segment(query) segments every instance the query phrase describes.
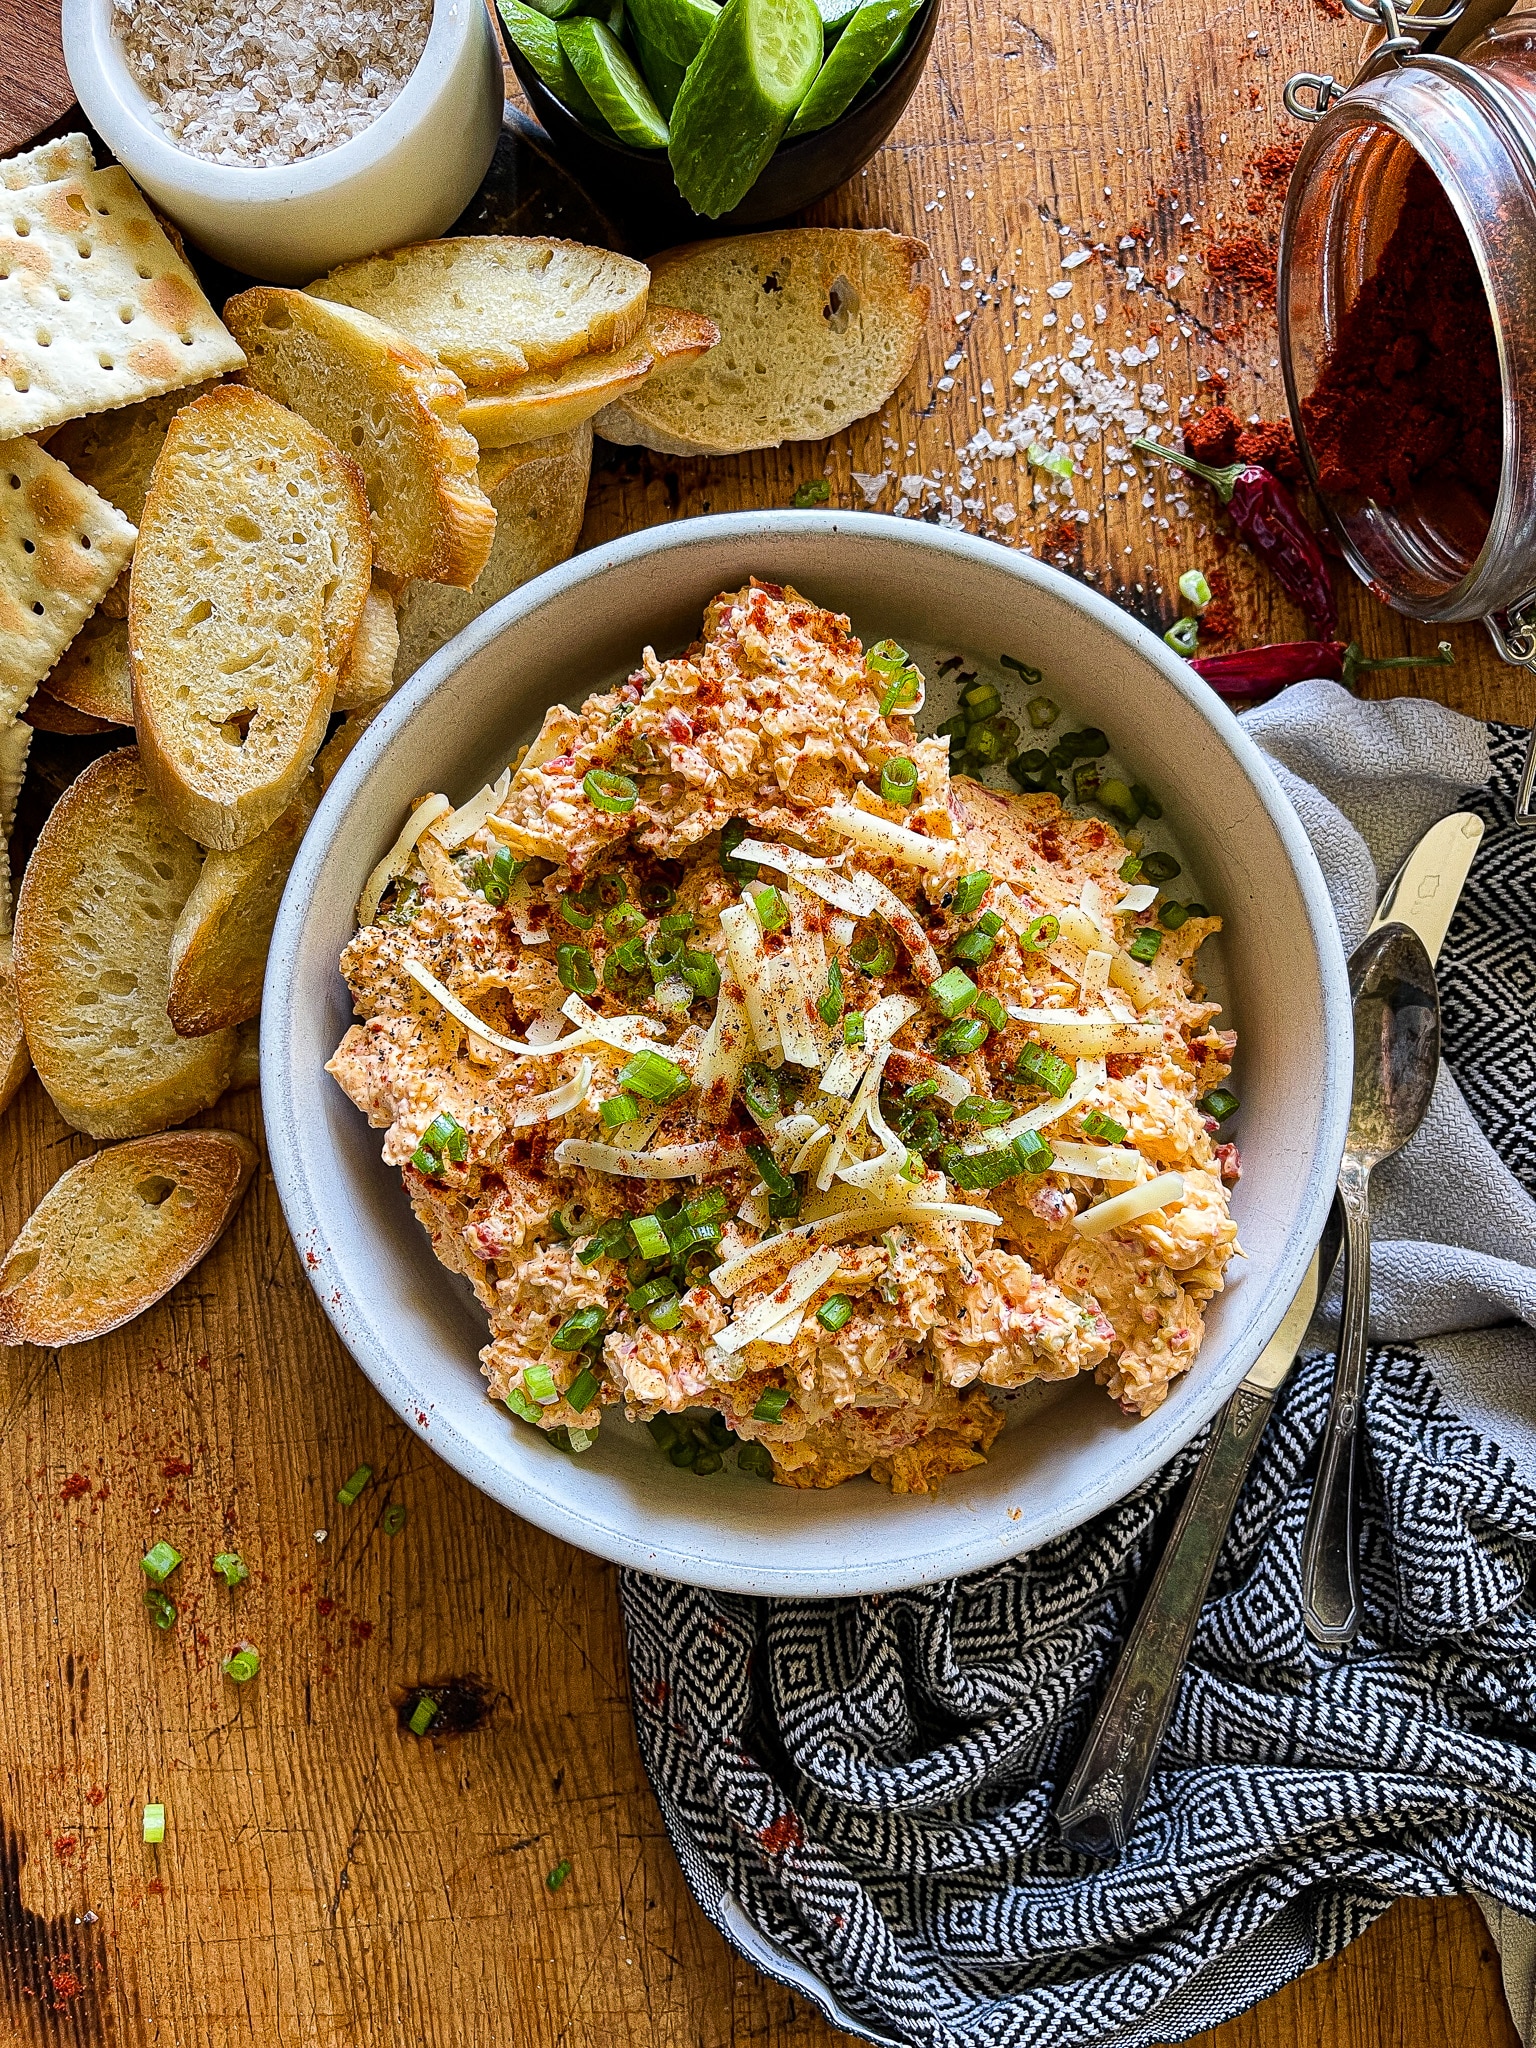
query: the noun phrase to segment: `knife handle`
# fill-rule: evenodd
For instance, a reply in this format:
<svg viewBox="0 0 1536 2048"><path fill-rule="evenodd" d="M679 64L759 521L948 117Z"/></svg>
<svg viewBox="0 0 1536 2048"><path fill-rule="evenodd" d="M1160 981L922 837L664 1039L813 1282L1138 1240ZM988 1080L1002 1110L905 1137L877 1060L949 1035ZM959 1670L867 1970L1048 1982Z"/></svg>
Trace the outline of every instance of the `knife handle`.
<svg viewBox="0 0 1536 2048"><path fill-rule="evenodd" d="M1357 1550L1358 1429L1371 1290L1370 1263L1369 1168L1347 1159L1338 1184L1344 1214L1346 1262L1340 1335L1332 1394L1303 1538L1302 1565L1303 1621L1313 1640L1326 1648L1344 1648L1354 1641L1360 1625Z"/></svg>
<svg viewBox="0 0 1536 2048"><path fill-rule="evenodd" d="M1100 1855L1123 1848L1144 1799L1146 1787L1166 1730L1209 1581L1239 1493L1270 1411L1271 1395L1244 1385L1229 1400L1201 1457L1173 1531L1089 1733L1085 1747L1054 1811L1060 1835L1071 1845Z"/></svg>

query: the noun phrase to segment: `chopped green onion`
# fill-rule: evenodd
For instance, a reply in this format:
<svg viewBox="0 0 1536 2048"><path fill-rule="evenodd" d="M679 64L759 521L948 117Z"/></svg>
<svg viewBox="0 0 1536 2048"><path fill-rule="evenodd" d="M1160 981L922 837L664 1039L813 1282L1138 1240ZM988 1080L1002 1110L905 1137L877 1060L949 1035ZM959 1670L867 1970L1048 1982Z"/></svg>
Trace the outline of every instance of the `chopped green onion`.
<svg viewBox="0 0 1536 2048"><path fill-rule="evenodd" d="M886 686L881 695L879 708L881 717L888 719L897 708L906 708L916 704L922 692L923 679L904 650L894 641L884 640L866 654L866 668L884 678Z"/></svg>
<svg viewBox="0 0 1536 2048"><path fill-rule="evenodd" d="M599 1380L589 1366L584 1365L573 1380L565 1395L568 1405L577 1412L584 1412L593 1405L599 1390Z"/></svg>
<svg viewBox="0 0 1536 2048"><path fill-rule="evenodd" d="M1111 1145L1123 1143L1128 1134L1127 1127L1095 1107L1083 1117L1083 1127L1085 1134L1091 1138Z"/></svg>
<svg viewBox="0 0 1536 2048"><path fill-rule="evenodd" d="M714 1000L719 994L721 979L719 964L714 954L706 948L684 948L679 970L683 979L704 1000Z"/></svg>
<svg viewBox="0 0 1536 2048"><path fill-rule="evenodd" d="M968 917L978 910L992 884L993 878L987 870L976 870L962 876L957 884L951 908L957 919Z"/></svg>
<svg viewBox="0 0 1536 2048"><path fill-rule="evenodd" d="M872 977L888 973L895 964L896 954L894 943L882 931L870 927L856 937L850 949L850 958L854 966L863 974Z"/></svg>
<svg viewBox="0 0 1536 2048"><path fill-rule="evenodd" d="M1130 958L1147 965L1155 960L1163 942L1163 932L1151 927L1144 927L1137 932L1127 949Z"/></svg>
<svg viewBox="0 0 1536 2048"><path fill-rule="evenodd" d="M669 1256L671 1248L666 1231L656 1216L648 1214L632 1219L630 1227L641 1255L649 1261Z"/></svg>
<svg viewBox="0 0 1536 2048"><path fill-rule="evenodd" d="M1162 634L1166 644L1175 651L1183 655L1192 655L1198 647L1199 622L1192 618L1185 617L1178 620Z"/></svg>
<svg viewBox="0 0 1536 2048"><path fill-rule="evenodd" d="M683 1214L688 1222L695 1225L704 1223L724 1215L728 1205L724 1195L719 1189L706 1189L684 1205Z"/></svg>
<svg viewBox="0 0 1536 2048"><path fill-rule="evenodd" d="M986 719L1002 710L1002 699L996 686L989 682L975 682L962 692L960 702L970 722L975 723Z"/></svg>
<svg viewBox="0 0 1536 2048"><path fill-rule="evenodd" d="M557 902L557 911L563 920L577 930L584 931L591 929L596 919L596 913L581 903L579 896L568 892L560 896Z"/></svg>
<svg viewBox="0 0 1536 2048"><path fill-rule="evenodd" d="M852 1046L862 1046L865 1042L864 1012L860 1009L846 1013L843 1020L843 1028L844 1044Z"/></svg>
<svg viewBox="0 0 1536 2048"><path fill-rule="evenodd" d="M404 1505L394 1504L387 1507L381 1519L382 1532L392 1537L400 1533L406 1524L408 1512Z"/></svg>
<svg viewBox="0 0 1536 2048"><path fill-rule="evenodd" d="M548 1873L545 1880L548 1889L552 1892L557 1892L571 1874L573 1866L569 1859L562 1859Z"/></svg>
<svg viewBox="0 0 1536 2048"><path fill-rule="evenodd" d="M904 1105L914 1107L937 1094L939 1085L936 1079L928 1078L912 1084L905 1089L901 1098Z"/></svg>
<svg viewBox="0 0 1536 2048"><path fill-rule="evenodd" d="M539 1420L539 1411L537 1407L520 1388L511 1387L505 1397L505 1403L513 1414L527 1423L537 1424Z"/></svg>
<svg viewBox="0 0 1536 2048"><path fill-rule="evenodd" d="M745 819L733 818L721 829L720 864L723 871L739 881L754 879L758 873L758 865L754 862L736 858L733 849L749 836L750 829Z"/></svg>
<svg viewBox="0 0 1536 2048"><path fill-rule="evenodd" d="M748 1157L759 1173L768 1192L770 1216L780 1218L797 1214L803 1198L801 1188L793 1178L784 1174L770 1150L766 1146L749 1144L745 1148Z"/></svg>
<svg viewBox="0 0 1536 2048"><path fill-rule="evenodd" d="M550 1340L554 1349L564 1352L580 1352L595 1341L602 1331L606 1318L601 1305L589 1304L574 1312L563 1321Z"/></svg>
<svg viewBox="0 0 1536 2048"><path fill-rule="evenodd" d="M1003 928L1003 920L997 912L987 911L978 918L976 928L988 937L996 937Z"/></svg>
<svg viewBox="0 0 1536 2048"><path fill-rule="evenodd" d="M524 1391L540 1408L555 1405L560 1397L550 1368L542 1364L524 1366L522 1375Z"/></svg>
<svg viewBox="0 0 1536 2048"><path fill-rule="evenodd" d="M1192 569L1181 573L1178 582L1178 589L1184 600L1203 613L1212 601L1212 592L1207 580L1199 569Z"/></svg>
<svg viewBox="0 0 1536 2048"><path fill-rule="evenodd" d="M1182 871L1181 865L1177 859L1165 852L1153 852L1143 857L1140 870L1148 881L1161 885L1178 877Z"/></svg>
<svg viewBox="0 0 1536 2048"><path fill-rule="evenodd" d="M1199 1107L1208 1116L1220 1124L1233 1115L1240 1106L1240 1100L1227 1088L1217 1088L1209 1092L1199 1100Z"/></svg>
<svg viewBox="0 0 1536 2048"><path fill-rule="evenodd" d="M905 1134L911 1147L921 1153L925 1153L941 1142L942 1134L937 1119L931 1110L924 1110L912 1119Z"/></svg>
<svg viewBox="0 0 1536 2048"><path fill-rule="evenodd" d="M916 792L918 777L915 763L906 757L897 757L882 766L880 778L880 795L887 803L904 807L910 804Z"/></svg>
<svg viewBox="0 0 1536 2048"><path fill-rule="evenodd" d="M155 1584L162 1585L179 1566L182 1561L181 1555L167 1542L162 1540L155 1543L141 1560L144 1573Z"/></svg>
<svg viewBox="0 0 1536 2048"><path fill-rule="evenodd" d="M151 1585L145 1592L145 1605L155 1626L162 1631L168 1630L177 1620L177 1609L174 1603L162 1589Z"/></svg>
<svg viewBox="0 0 1536 2048"><path fill-rule="evenodd" d="M761 886L753 892L750 899L760 927L765 934L780 929L788 923L789 913L778 888L771 884Z"/></svg>
<svg viewBox="0 0 1536 2048"><path fill-rule="evenodd" d="M1055 1156L1049 1143L1035 1130L1026 1130L1015 1137L1011 1145L1023 1173L1033 1175L1042 1174L1050 1170L1055 1162Z"/></svg>
<svg viewBox="0 0 1536 2048"><path fill-rule="evenodd" d="M396 885L390 908L382 913L381 921L392 926L403 926L409 924L421 906L421 888L414 880L404 879Z"/></svg>
<svg viewBox="0 0 1536 2048"><path fill-rule="evenodd" d="M1065 766L1075 760L1099 758L1109 751L1109 740L1101 728L1086 727L1069 732L1061 736L1052 752L1052 757Z"/></svg>
<svg viewBox="0 0 1536 2048"><path fill-rule="evenodd" d="M996 1126L1009 1121L1015 1113L1010 1105L971 1094L953 1107L952 1116L958 1122L978 1124L984 1128Z"/></svg>
<svg viewBox="0 0 1536 2048"><path fill-rule="evenodd" d="M1017 1175L1020 1170L1019 1160L1012 1146L1006 1145L970 1154L958 1145L944 1147L939 1161L942 1171L960 1187L972 1190L991 1188Z"/></svg>
<svg viewBox="0 0 1536 2048"><path fill-rule="evenodd" d="M1026 928L1023 943L1027 950L1043 950L1058 939L1060 931L1059 919L1053 914L1043 913L1033 919Z"/></svg>
<svg viewBox="0 0 1536 2048"><path fill-rule="evenodd" d="M755 1442L742 1442L737 1449L738 1470L765 1479L771 1479L773 1471L772 1457L764 1446Z"/></svg>
<svg viewBox="0 0 1536 2048"><path fill-rule="evenodd" d="M682 1069L659 1053L651 1050L644 1050L630 1058L619 1071L618 1080L620 1088L660 1105L671 1103L687 1091L691 1084L689 1077Z"/></svg>
<svg viewBox="0 0 1536 2048"><path fill-rule="evenodd" d="M1053 1097L1060 1098L1068 1092L1076 1073L1075 1064L1035 1043L1028 1043L1023 1047L1016 1064L1016 1078L1038 1085Z"/></svg>
<svg viewBox="0 0 1536 2048"><path fill-rule="evenodd" d="M1060 714L1058 705L1047 696L1042 695L1029 699L1026 708L1031 727L1037 730L1044 730L1054 723Z"/></svg>
<svg viewBox="0 0 1536 2048"><path fill-rule="evenodd" d="M1118 778L1107 778L1100 782L1095 790L1082 800L1094 800L1128 826L1133 826L1143 814L1144 808L1130 787Z"/></svg>
<svg viewBox="0 0 1536 2048"><path fill-rule="evenodd" d="M587 772L582 783L583 792L597 809L613 815L624 815L632 812L638 799L638 785L630 778L620 773L593 768Z"/></svg>
<svg viewBox="0 0 1536 2048"><path fill-rule="evenodd" d="M467 1133L452 1115L446 1112L439 1112L424 1132L412 1156L411 1165L423 1174L434 1176L441 1172L444 1156L461 1165L467 1157L468 1147Z"/></svg>
<svg viewBox="0 0 1536 2048"><path fill-rule="evenodd" d="M809 509L815 505L827 502L830 496L830 484L827 478L823 477L800 483L793 493L792 504L795 509Z"/></svg>
<svg viewBox="0 0 1536 2048"><path fill-rule="evenodd" d="M605 1129L617 1129L639 1118L640 1111L633 1097L623 1094L602 1100L598 1106L599 1119Z"/></svg>
<svg viewBox="0 0 1536 2048"><path fill-rule="evenodd" d="M1027 448L1027 460L1032 465L1064 478L1070 478L1074 473L1074 464L1071 455L1064 450L1053 453L1041 444L1035 442Z"/></svg>
<svg viewBox="0 0 1536 2048"><path fill-rule="evenodd" d="M846 1325L853 1313L853 1305L849 1297L843 1294L836 1294L823 1303L816 1311L816 1319L828 1332L835 1333Z"/></svg>
<svg viewBox="0 0 1536 2048"><path fill-rule="evenodd" d="M665 910L675 901L676 891L663 875L648 875L640 879L637 885L636 894L641 907L650 915L656 915Z"/></svg>
<svg viewBox="0 0 1536 2048"><path fill-rule="evenodd" d="M223 1660L222 1671L232 1682L242 1685L249 1682L256 1675L260 1665L260 1654L252 1644L242 1643L237 1646L228 1657Z"/></svg>
<svg viewBox="0 0 1536 2048"><path fill-rule="evenodd" d="M781 1096L777 1078L770 1069L760 1063L752 1062L743 1069L741 1084L743 1096L753 1116L766 1120L775 1119L781 1112Z"/></svg>
<svg viewBox="0 0 1536 2048"><path fill-rule="evenodd" d="M929 993L935 1004L947 1018L957 1018L970 1008L978 992L975 984L960 968L951 968L932 984Z"/></svg>
<svg viewBox="0 0 1536 2048"><path fill-rule="evenodd" d="M483 860L477 862L474 872L474 880L486 902L494 907L501 907L506 903L515 877L516 869L515 857L509 847L500 847L489 863Z"/></svg>
<svg viewBox="0 0 1536 2048"><path fill-rule="evenodd" d="M1075 800L1082 805L1096 801L1102 778L1102 772L1091 760L1077 764L1073 771L1073 792Z"/></svg>
<svg viewBox="0 0 1536 2048"><path fill-rule="evenodd" d="M791 1398L790 1391L783 1389L768 1389L761 1395L752 1412L752 1419L763 1422L776 1423L781 1419L783 1411Z"/></svg>
<svg viewBox="0 0 1536 2048"><path fill-rule="evenodd" d="M620 904L605 915L603 925L605 935L615 942L621 941L645 923L644 913L636 906L627 902Z"/></svg>
<svg viewBox="0 0 1536 2048"><path fill-rule="evenodd" d="M625 1218L608 1220L598 1231L577 1253L578 1262L589 1267L600 1258L627 1256L633 1243L629 1223Z"/></svg>
<svg viewBox="0 0 1536 2048"><path fill-rule="evenodd" d="M818 1015L826 1025L831 1026L836 1024L842 1012L843 988L840 966L835 956L830 964L827 987L816 1006Z"/></svg>
<svg viewBox="0 0 1536 2048"><path fill-rule="evenodd" d="M1042 671L1025 663L1010 655L1004 654L999 657L1000 665L1017 673L1026 684L1031 686L1038 685L1042 679Z"/></svg>
<svg viewBox="0 0 1536 2048"><path fill-rule="evenodd" d="M984 769L994 766L1003 759L1008 750L1007 739L989 723L971 727L968 732L964 764Z"/></svg>
<svg viewBox="0 0 1536 2048"><path fill-rule="evenodd" d="M989 1035L989 1026L979 1018L968 1018L951 1023L939 1035L935 1043L935 1052L941 1058L970 1054L982 1046Z"/></svg>
<svg viewBox="0 0 1536 2048"><path fill-rule="evenodd" d="M677 1422L670 1414L662 1413L649 1419L646 1425L658 1447L668 1451L679 1441L679 1434Z"/></svg>
<svg viewBox="0 0 1536 2048"><path fill-rule="evenodd" d="M682 1318L681 1304L676 1294L672 1293L652 1305L646 1312L646 1319L655 1330L665 1332L677 1327Z"/></svg>
<svg viewBox="0 0 1536 2048"><path fill-rule="evenodd" d="M1131 784L1131 794L1139 809L1139 813L1155 821L1163 816L1162 806L1145 786L1139 783Z"/></svg>
<svg viewBox="0 0 1536 2048"><path fill-rule="evenodd" d="M1188 919L1190 912L1188 905L1171 900L1162 904L1158 911L1158 922L1165 930L1172 931L1177 930Z"/></svg>
<svg viewBox="0 0 1536 2048"><path fill-rule="evenodd" d="M995 1030L1005 1030L1008 1022L1007 1012L999 999L989 992L981 992L977 997L972 1007L972 1015L983 1019Z"/></svg>
<svg viewBox="0 0 1536 2048"><path fill-rule="evenodd" d="M597 987L597 978L591 954L585 947L569 944L558 947L556 955L557 976L562 986L582 995L594 993Z"/></svg>
<svg viewBox="0 0 1536 2048"><path fill-rule="evenodd" d="M438 1702L429 1695L423 1694L418 1699L408 1721L409 1732L419 1737L424 1735L439 1711Z"/></svg>
<svg viewBox="0 0 1536 2048"><path fill-rule="evenodd" d="M658 1275L642 1282L630 1290L627 1296L627 1304L632 1312L638 1315L645 1314L651 1306L675 1292L674 1284L670 1277Z"/></svg>
<svg viewBox="0 0 1536 2048"><path fill-rule="evenodd" d="M646 941L643 932L635 932L614 947L609 956L610 962L627 974L635 974L643 972L647 964Z"/></svg>
<svg viewBox="0 0 1536 2048"><path fill-rule="evenodd" d="M1142 863L1135 853L1128 853L1118 870L1119 878L1128 885L1135 883L1142 870Z"/></svg>
<svg viewBox="0 0 1536 2048"><path fill-rule="evenodd" d="M985 962L993 952L995 943L994 938L977 927L959 937L954 943L952 950L956 956L970 964L979 964Z"/></svg>
<svg viewBox="0 0 1536 2048"><path fill-rule="evenodd" d="M225 1552L216 1555L213 1561L213 1573L222 1577L230 1590L249 1578L249 1570L238 1554Z"/></svg>
<svg viewBox="0 0 1536 2048"><path fill-rule="evenodd" d="M671 1445L667 1454L671 1464L680 1469L692 1469L699 1452L700 1447L695 1440L685 1438Z"/></svg>
<svg viewBox="0 0 1536 2048"><path fill-rule="evenodd" d="M372 1477L372 1467L365 1463L358 1466L338 1490L336 1497L338 1504L349 1507L354 1504Z"/></svg>
<svg viewBox="0 0 1536 2048"><path fill-rule="evenodd" d="M607 870L593 877L599 902L605 909L625 904L628 896L628 888L624 874L618 870Z"/></svg>
<svg viewBox="0 0 1536 2048"><path fill-rule="evenodd" d="M166 1810L162 1803L147 1803L143 1809L142 1836L144 1844L154 1846L162 1844L165 1836Z"/></svg>
<svg viewBox="0 0 1536 2048"><path fill-rule="evenodd" d="M660 981L670 975L682 957L683 945L680 936L662 928L648 938L645 947L645 959L655 980Z"/></svg>

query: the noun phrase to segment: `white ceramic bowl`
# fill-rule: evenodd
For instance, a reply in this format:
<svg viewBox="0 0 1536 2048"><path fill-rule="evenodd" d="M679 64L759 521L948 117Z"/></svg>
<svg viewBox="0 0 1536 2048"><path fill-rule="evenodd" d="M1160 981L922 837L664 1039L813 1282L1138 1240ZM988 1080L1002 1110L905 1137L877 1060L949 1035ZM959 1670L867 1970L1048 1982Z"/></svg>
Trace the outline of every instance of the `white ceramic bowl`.
<svg viewBox="0 0 1536 2048"><path fill-rule="evenodd" d="M178 148L162 128L148 99L128 69L112 24L113 0L63 0L62 31L66 63L80 106L113 153L153 201L204 250L235 268L267 281L304 285L338 263L443 232L467 205L489 166L500 129L504 97L501 52L484 0L436 0L423 58L397 97L365 131L333 149L290 165L249 168L212 163Z"/></svg>
<svg viewBox="0 0 1536 2048"><path fill-rule="evenodd" d="M1274 1330L1300 1282L1330 1200L1347 1120L1352 1050L1345 964L1321 876L1295 817L1259 754L1223 705L1154 636L1105 600L1021 553L920 523L864 514L769 512L696 519L645 531L578 557L500 602L425 665L375 719L326 796L292 871L275 929L262 1010L262 1097L272 1166L290 1227L323 1306L347 1347L398 1414L471 1482L530 1521L604 1557L682 1580L730 1590L827 1596L897 1589L984 1567L1073 1527L1156 1471L1225 1400ZM1198 1363L1147 1421L1125 1419L1096 1384L1075 1384L1014 1405L989 1462L929 1497L899 1498L863 1479L826 1492L790 1491L728 1469L706 1481L672 1468L643 1429L611 1414L589 1453L572 1459L489 1401L477 1362L486 1323L466 1284L438 1265L375 1132L322 1069L352 1016L337 964L361 886L417 794L439 788L459 801L494 775L555 699L574 701L632 670L645 641L670 654L697 636L705 602L757 573L849 614L864 638L1023 657L1041 666L1074 720L1103 726L1140 778L1160 793L1198 892L1229 920L1211 973L1240 1032L1243 1174L1234 1205L1247 1255L1211 1310Z"/></svg>

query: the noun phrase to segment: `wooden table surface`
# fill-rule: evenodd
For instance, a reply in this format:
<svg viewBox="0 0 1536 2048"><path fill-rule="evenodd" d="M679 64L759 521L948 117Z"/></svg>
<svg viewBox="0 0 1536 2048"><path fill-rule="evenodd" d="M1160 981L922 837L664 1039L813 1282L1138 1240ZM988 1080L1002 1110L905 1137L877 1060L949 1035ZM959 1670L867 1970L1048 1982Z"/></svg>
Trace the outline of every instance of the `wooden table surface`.
<svg viewBox="0 0 1536 2048"><path fill-rule="evenodd" d="M450 1472L384 1406L329 1333L264 1174L216 1253L154 1311L116 1336L69 1351L0 1353L0 1666L7 1677L0 1754L0 2038L44 2043L385 2044L393 2048L810 2048L836 2039L811 2009L737 1960L692 1904L666 1842L632 1738L613 1570L507 1517ZM1066 336L1153 358L1120 371L1160 382L1172 407L1221 383L1242 415L1283 413L1271 312L1213 282L1202 255L1276 226L1253 160L1286 132L1279 87L1296 68L1349 71L1358 33L1333 0L1204 9L1194 0L949 0L925 83L887 148L817 219L903 227L930 243L934 302L927 347L895 405L827 446L702 465L609 450L594 480L585 541L686 514L787 502L797 482L826 474L834 504L906 506L1043 553L1154 618L1182 568L1217 561L1196 491L1189 512L1082 483L1070 537L1011 462L974 452L974 436L1018 401L1012 373ZM1514 2040L1487 1931L1470 1902L1400 1903L1345 1955L1203 2040L1224 2048L1510 2048ZM68 106L54 0L0 0L0 150L17 147ZM0 1128L0 1243L67 1166L90 1151L30 1080ZM1440 696L1478 715L1529 718L1536 685L1499 667L1477 629L1462 629ZM180 1625L162 1637L146 1624L138 1558L160 1536L183 1552ZM1302 623L1262 576L1227 554L1244 638L1286 638ZM1381 653L1434 643L1350 590L1342 629ZM422 1685L456 1700L460 1730L421 1741L403 1730L400 1706ZM200 1561L228 1543L244 1553L254 1577L237 1597L200 1578ZM237 1693L219 1662L237 1635L262 1646L262 1676ZM139 1812L149 1798L167 1805L166 1846L142 1847ZM336 1505L338 1483L364 1460L376 1479L355 1508ZM216 1120L260 1134L254 1095L225 1103ZM402 1534L381 1531L387 1502L409 1509ZM551 1895L544 1874L568 1857L573 1874Z"/></svg>

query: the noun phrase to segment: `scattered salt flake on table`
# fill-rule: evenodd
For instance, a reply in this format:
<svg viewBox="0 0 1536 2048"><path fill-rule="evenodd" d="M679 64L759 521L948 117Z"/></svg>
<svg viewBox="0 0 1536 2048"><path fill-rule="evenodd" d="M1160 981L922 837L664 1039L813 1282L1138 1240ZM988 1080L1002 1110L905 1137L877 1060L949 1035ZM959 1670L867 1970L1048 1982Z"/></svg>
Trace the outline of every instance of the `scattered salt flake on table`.
<svg viewBox="0 0 1536 2048"><path fill-rule="evenodd" d="M1071 281L1058 281L1052 283L1046 288L1048 296L1054 299L1061 299L1068 295L1072 289Z"/></svg>
<svg viewBox="0 0 1536 2048"><path fill-rule="evenodd" d="M855 472L851 473L853 482L860 490L867 504L873 504L883 492L891 480L889 472L883 471L877 475Z"/></svg>
<svg viewBox="0 0 1536 2048"><path fill-rule="evenodd" d="M1071 270L1090 260L1092 252L1089 248L1081 248L1074 251L1062 259L1061 265L1063 269Z"/></svg>

